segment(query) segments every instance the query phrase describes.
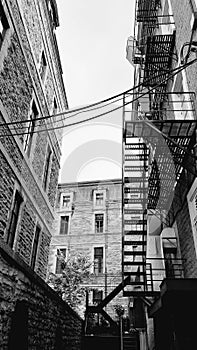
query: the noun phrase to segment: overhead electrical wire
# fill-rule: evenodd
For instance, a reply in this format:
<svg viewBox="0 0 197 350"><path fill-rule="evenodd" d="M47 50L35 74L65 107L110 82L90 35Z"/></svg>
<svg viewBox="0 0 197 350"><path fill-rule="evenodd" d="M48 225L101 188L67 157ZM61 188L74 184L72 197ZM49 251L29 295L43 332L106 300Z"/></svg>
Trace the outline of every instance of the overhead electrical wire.
<svg viewBox="0 0 197 350"><path fill-rule="evenodd" d="M74 117L79 114L83 113L84 111L87 112L97 109L103 108L111 104L113 104L123 99L121 98L126 94L128 94L140 87L144 84L143 82L139 84L130 89L123 91L123 92L108 98L86 106L77 108L72 110L69 110L55 114L45 116L36 118L36 121L45 120L49 119L54 118L76 112L79 112L77 113L72 115L65 118L68 119ZM0 123L0 126L7 125L7 126L12 125L14 125L26 123L30 121L29 119L25 119L27 120L14 121L6 123L7 124ZM157 77L162 76L166 73L163 72L159 75L156 74ZM176 70L182 68L180 67L176 67L172 72L176 71ZM147 81L152 80L155 76L151 76ZM110 101L112 102L100 106L99 105L104 103ZM59 122L64 121L61 119L57 121ZM93 108L91 107L96 107L94 106L98 106L100 107ZM91 108L92 109L87 110L85 110L89 108ZM136 92L132 93L135 94L135 93Z"/></svg>
<svg viewBox="0 0 197 350"><path fill-rule="evenodd" d="M35 130L31 132L30 131L31 134L62 129L72 126L80 124L96 119L113 112L122 108L125 106L130 104L139 99L151 91L155 90L158 87L163 83L169 80L178 73L182 71L184 69L196 62L197 62L197 58L185 64L174 69L170 72L169 76L164 79L158 84L147 91L146 91L132 100L126 103L111 110L107 111L104 112L98 115L88 118L69 124L56 127L42 129L40 130ZM143 85L145 83L142 83L137 86L133 87L133 88L123 92L123 93L119 94L105 100L104 101L110 100L116 96L123 96L128 93ZM29 134L29 132L21 132L23 133L8 134L0 135L0 139L1 137L18 136L25 135ZM53 117L53 116L48 116L46 117L36 118L35 122L38 120L46 119ZM60 115L66 114L66 112L63 112L58 114L54 115L54 117L56 117ZM4 124L0 124L0 126L4 127L10 124L8 123ZM161 75L162 77L165 73L162 72L160 75L156 75L156 79L157 78ZM89 106L94 106L99 104L103 102L98 102ZM153 76L149 78L151 80L155 77ZM31 122L31 120L26 120L26 122ZM48 123L48 125L54 124L52 123ZM38 125L34 127L40 127L40 125ZM21 124L21 120L20 122L16 122L20 124ZM62 122L62 119L59 121L58 122ZM15 124L17 123L13 122L11 123ZM15 127L14 129L11 130L15 130ZM67 119L66 117L65 120Z"/></svg>

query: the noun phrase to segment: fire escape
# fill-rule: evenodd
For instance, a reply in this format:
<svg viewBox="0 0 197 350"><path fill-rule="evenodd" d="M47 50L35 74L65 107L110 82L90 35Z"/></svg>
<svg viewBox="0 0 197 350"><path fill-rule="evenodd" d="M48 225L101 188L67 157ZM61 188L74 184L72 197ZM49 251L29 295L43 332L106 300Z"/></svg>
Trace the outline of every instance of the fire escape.
<svg viewBox="0 0 197 350"><path fill-rule="evenodd" d="M170 72L177 64L177 59L174 48L175 44L175 33L173 19L166 8L161 13L161 0L136 0L136 25L137 29L136 37L128 39L127 58L135 67L136 89L131 93L125 94L123 98L123 141L122 152L123 156L122 175L122 282L102 301L96 306L87 306L86 315L93 313L100 313L113 325L113 321L103 309L122 289L125 297L157 298L160 294L159 286L167 274L164 266L163 271L158 273L159 268L155 267L154 258L147 255L148 214L152 213L160 218L168 213L173 197L176 186L185 168L192 176L196 176L195 166L196 156L191 149L196 143L196 123L194 119L195 107L194 109L195 94L191 92L185 92L172 89L173 77ZM181 263L178 259L173 266L175 278L181 278L183 273ZM126 106L132 101L132 110Z"/></svg>
<svg viewBox="0 0 197 350"><path fill-rule="evenodd" d="M177 183L184 169L196 177L195 164L195 155L192 150L196 140L196 123L194 119L195 110L194 106L195 94L190 92L176 91L176 84L172 91L173 76L170 71L177 65L177 59L174 51L175 35L173 16L169 14L169 9L161 9L161 0L136 0L136 24L137 32L136 37L128 39L128 60L135 65L135 75L138 85L132 94L125 94L123 101L123 208L122 266L123 280L129 279L123 290L123 295L130 297L157 297L160 293L159 285L169 272L163 271L159 265L158 260L156 264L153 257L149 257L147 250L148 215L152 213L160 218L167 215L170 208ZM181 263L178 258L173 264L175 278L181 278L183 273ZM127 109L128 102L133 99L133 111Z"/></svg>

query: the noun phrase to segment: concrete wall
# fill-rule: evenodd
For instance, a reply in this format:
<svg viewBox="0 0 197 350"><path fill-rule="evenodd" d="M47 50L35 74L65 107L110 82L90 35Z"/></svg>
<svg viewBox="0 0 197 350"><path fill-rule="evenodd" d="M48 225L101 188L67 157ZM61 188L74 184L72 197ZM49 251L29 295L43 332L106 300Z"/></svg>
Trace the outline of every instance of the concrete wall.
<svg viewBox="0 0 197 350"><path fill-rule="evenodd" d="M60 349L79 350L81 345L82 320L51 288L20 259L17 253L15 253L0 240L0 321L1 325L0 330L0 346L2 350L11 349L45 349L49 350L56 349Z"/></svg>

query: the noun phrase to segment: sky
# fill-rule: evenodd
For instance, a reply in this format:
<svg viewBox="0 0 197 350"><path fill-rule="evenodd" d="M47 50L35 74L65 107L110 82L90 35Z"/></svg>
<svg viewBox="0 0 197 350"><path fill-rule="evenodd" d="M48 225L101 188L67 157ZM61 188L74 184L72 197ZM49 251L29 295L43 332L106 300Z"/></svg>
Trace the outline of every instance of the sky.
<svg viewBox="0 0 197 350"><path fill-rule="evenodd" d="M63 71L63 76L69 108L87 105L107 98L131 88L133 83L133 68L126 59L126 45L127 39L133 32L134 25L133 18L135 0L57 0L58 9L60 20L60 26L56 31ZM65 129L62 146L62 157L60 182L81 181L121 177L121 129L122 111L118 110L102 118L97 119L93 122L81 124L76 127ZM93 112L90 112L81 118L91 116Z"/></svg>

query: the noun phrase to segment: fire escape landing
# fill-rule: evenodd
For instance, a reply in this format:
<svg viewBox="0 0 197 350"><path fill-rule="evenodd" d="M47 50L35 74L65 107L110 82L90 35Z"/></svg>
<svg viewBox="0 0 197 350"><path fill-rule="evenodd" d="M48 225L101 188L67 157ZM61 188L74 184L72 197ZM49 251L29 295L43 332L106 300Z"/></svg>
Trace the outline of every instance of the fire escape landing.
<svg viewBox="0 0 197 350"><path fill-rule="evenodd" d="M192 151L195 141L195 135L197 126L196 121L192 120L151 121L145 120L141 121L125 121L124 140L123 170L124 174L123 187L123 229L122 248L123 254L122 259L123 277L128 276L130 277L129 281L123 290L123 296L142 297L153 297L159 295L160 291L155 286L155 282L161 282L165 276L160 280L156 279L155 269L152 266L152 258L147 257L146 244L147 246L147 214L149 210L168 211L172 202L176 184L184 168L196 176L195 167L196 156ZM176 278L181 278L182 274L180 262L176 261L177 269Z"/></svg>

